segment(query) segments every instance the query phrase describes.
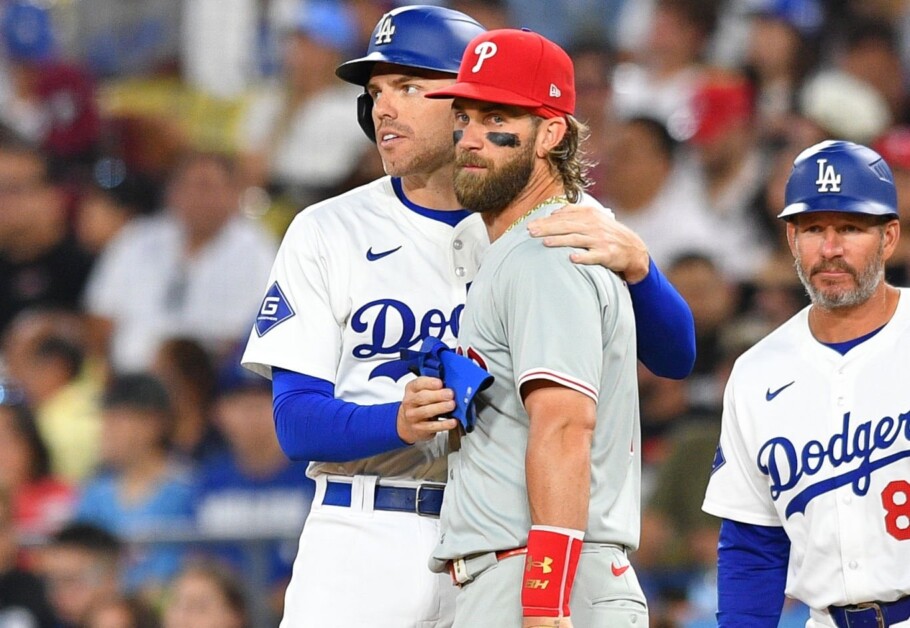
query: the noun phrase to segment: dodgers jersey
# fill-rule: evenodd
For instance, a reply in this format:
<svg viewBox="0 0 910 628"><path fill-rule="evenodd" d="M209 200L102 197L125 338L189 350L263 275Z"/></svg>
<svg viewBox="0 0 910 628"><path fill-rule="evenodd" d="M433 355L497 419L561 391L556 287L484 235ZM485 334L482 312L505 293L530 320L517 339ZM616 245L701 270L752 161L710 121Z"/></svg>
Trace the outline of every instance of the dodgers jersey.
<svg viewBox="0 0 910 628"><path fill-rule="evenodd" d="M292 222L282 242L268 281L268 288L242 360L243 365L269 378L274 366L334 382L336 398L363 405L401 401L405 383L413 378L399 358L401 348L418 348L424 337L435 336L454 346L468 284L474 276L480 256L490 243L480 217L471 215L454 228L414 211L399 200L388 176L303 210ZM348 463L312 462L307 474L373 474L395 479L445 480L445 434L432 440Z"/></svg>
<svg viewBox="0 0 910 628"><path fill-rule="evenodd" d="M725 390L721 437L703 509L717 516L756 525L783 526L791 541L786 593L817 609L876 600L892 601L910 592L910 385L910 290L901 289L898 307L892 319L877 334L842 355L814 339L808 326L808 306L741 356L735 364Z"/></svg>
<svg viewBox="0 0 910 628"><path fill-rule="evenodd" d="M449 479L441 516L442 536L430 566L442 571L446 560L482 552L525 546L531 523L525 474L525 456L530 422L520 396L520 385L534 379L548 379L581 392L597 402L597 419L591 454L591 495L585 540L638 547L640 517L640 443L634 314L628 289L618 276L602 267L573 265L565 248L548 248L530 237L523 225L517 225L491 245L468 295L459 338L459 350L488 370L496 378L492 386L475 396L476 422L473 432L462 437L460 450L449 455ZM532 213L531 217L547 215L560 206L553 204Z"/></svg>

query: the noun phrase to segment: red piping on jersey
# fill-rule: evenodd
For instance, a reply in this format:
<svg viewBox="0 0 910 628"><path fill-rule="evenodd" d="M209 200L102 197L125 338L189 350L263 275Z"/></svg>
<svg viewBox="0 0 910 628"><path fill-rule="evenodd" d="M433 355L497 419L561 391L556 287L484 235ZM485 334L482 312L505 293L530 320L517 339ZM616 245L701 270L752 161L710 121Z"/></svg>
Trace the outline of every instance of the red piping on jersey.
<svg viewBox="0 0 910 628"><path fill-rule="evenodd" d="M590 397L596 402L598 401L598 394L597 390L586 384L577 380L568 377L545 369L539 369L526 372L519 379L519 387L528 380L533 379L546 379L563 384L580 392Z"/></svg>

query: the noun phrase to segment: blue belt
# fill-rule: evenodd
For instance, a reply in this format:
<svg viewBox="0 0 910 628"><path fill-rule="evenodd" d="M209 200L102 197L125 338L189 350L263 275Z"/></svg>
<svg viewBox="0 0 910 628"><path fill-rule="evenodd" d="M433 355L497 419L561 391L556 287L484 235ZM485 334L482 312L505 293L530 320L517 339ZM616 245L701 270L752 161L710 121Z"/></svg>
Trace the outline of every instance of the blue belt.
<svg viewBox="0 0 910 628"><path fill-rule="evenodd" d="M897 623L910 619L910 595L891 602L873 602L841 607L832 606L828 609L836 625L840 628L887 628Z"/></svg>
<svg viewBox="0 0 910 628"><path fill-rule="evenodd" d="M415 513L422 516L439 517L443 498L444 484L436 484L426 483L415 487L401 487L376 485L374 499L374 510ZM351 503L352 483L327 481L325 494L322 503L326 505L346 507L350 507Z"/></svg>

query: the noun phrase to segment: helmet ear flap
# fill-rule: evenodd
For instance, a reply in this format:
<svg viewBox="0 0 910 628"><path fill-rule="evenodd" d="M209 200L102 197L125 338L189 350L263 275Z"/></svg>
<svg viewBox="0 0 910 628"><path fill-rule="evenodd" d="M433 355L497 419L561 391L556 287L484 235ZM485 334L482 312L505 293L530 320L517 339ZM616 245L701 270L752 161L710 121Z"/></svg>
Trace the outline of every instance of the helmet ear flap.
<svg viewBox="0 0 910 628"><path fill-rule="evenodd" d="M358 96L357 101L357 119L360 126L366 135L372 142L376 143L375 127L372 118L373 101L371 96L367 93L363 93Z"/></svg>

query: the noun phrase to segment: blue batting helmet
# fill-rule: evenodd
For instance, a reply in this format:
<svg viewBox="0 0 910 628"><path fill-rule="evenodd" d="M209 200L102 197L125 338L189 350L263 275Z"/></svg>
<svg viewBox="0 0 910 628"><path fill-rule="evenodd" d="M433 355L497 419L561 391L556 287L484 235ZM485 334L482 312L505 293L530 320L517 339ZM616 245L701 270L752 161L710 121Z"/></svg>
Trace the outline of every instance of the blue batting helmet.
<svg viewBox="0 0 910 628"><path fill-rule="evenodd" d="M786 205L778 218L789 219L796 215L809 212L828 211L858 213L898 219L897 198L892 171L882 157L870 148L850 142L828 140L815 145L802 152L796 159L786 186L785 199Z"/></svg>
<svg viewBox="0 0 910 628"><path fill-rule="evenodd" d="M365 87L370 78L374 65L381 62L414 68L438 71L457 75L465 47L476 36L485 31L484 27L468 15L448 8L428 5L413 5L397 8L383 15L374 29L366 56L345 62L336 68L336 75L343 80ZM369 138L375 142L375 132L371 116L373 100L365 93L358 98L358 122Z"/></svg>

